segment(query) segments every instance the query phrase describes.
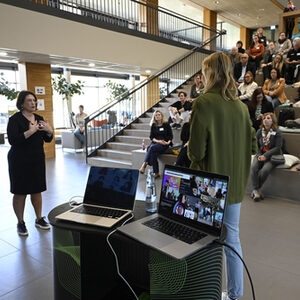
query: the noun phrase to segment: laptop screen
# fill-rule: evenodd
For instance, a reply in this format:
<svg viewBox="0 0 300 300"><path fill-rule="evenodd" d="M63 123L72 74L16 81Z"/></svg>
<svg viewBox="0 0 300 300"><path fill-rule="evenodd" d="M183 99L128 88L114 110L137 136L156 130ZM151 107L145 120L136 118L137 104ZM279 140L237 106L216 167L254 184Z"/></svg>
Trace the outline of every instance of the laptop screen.
<svg viewBox="0 0 300 300"><path fill-rule="evenodd" d="M201 171L171 166L166 166L164 171L159 208L159 213L166 216L199 229L206 229L216 234L220 234L223 221L226 200L227 194L229 177Z"/></svg>
<svg viewBox="0 0 300 300"><path fill-rule="evenodd" d="M135 197L139 173L138 170L128 169L111 168L103 167L95 167L91 167L86 188L83 203L88 204L118 208L132 210L134 206Z"/></svg>

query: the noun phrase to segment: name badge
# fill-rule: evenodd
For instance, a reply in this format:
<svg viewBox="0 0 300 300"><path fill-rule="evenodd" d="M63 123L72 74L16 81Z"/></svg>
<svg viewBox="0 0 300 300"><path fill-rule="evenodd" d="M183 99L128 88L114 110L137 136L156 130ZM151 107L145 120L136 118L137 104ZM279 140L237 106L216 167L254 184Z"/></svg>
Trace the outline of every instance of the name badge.
<svg viewBox="0 0 300 300"><path fill-rule="evenodd" d="M256 49L260 49L259 45L258 47L257 45Z"/></svg>
<svg viewBox="0 0 300 300"><path fill-rule="evenodd" d="M275 136L276 134L277 133L273 131L272 133L271 131L271 135Z"/></svg>
<svg viewBox="0 0 300 300"><path fill-rule="evenodd" d="M164 128L162 127L158 129L160 130L158 131L164 131Z"/></svg>
<svg viewBox="0 0 300 300"><path fill-rule="evenodd" d="M297 57L298 55L299 57L300 53L297 53Z"/></svg>

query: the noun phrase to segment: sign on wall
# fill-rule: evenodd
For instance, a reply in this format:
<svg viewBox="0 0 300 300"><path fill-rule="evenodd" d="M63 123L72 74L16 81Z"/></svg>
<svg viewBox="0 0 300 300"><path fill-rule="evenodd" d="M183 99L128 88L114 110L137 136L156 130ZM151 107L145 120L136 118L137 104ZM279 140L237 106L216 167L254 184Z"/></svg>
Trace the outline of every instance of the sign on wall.
<svg viewBox="0 0 300 300"><path fill-rule="evenodd" d="M37 102L37 110L45 110L45 106L44 99L38 99Z"/></svg>
<svg viewBox="0 0 300 300"><path fill-rule="evenodd" d="M38 95L45 95L45 87L41 86L35 86L35 94Z"/></svg>

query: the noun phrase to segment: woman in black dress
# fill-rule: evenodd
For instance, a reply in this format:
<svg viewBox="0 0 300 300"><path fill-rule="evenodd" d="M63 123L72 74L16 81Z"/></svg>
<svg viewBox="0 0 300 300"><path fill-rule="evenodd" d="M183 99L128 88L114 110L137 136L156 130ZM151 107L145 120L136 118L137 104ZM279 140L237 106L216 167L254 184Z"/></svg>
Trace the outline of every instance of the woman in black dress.
<svg viewBox="0 0 300 300"><path fill-rule="evenodd" d="M49 124L40 116L34 113L37 108L37 98L32 92L26 91L21 91L18 96L17 103L17 107L20 111L14 114L9 120L7 130L8 140L11 145L11 149L8 153L8 161L10 181L10 190L13 195L13 206L18 222L17 228L19 235L26 236L28 233L23 218L26 195L31 194L31 201L35 211L36 217L35 226L42 229L50 229L49 225L41 215L42 207L42 199L41 192L46 191L45 168L45 156L43 146L44 142L51 142L53 135L53 131Z"/></svg>

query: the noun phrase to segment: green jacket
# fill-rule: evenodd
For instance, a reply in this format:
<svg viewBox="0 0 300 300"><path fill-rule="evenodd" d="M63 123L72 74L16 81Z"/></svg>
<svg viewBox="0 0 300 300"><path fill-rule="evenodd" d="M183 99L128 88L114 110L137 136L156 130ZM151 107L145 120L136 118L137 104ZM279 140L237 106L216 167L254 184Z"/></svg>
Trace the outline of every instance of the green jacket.
<svg viewBox="0 0 300 300"><path fill-rule="evenodd" d="M190 137L188 149L188 155L191 162L190 168L228 175L230 178L227 201L227 204L240 203L244 196L249 175L251 160L251 154L255 154L257 149L257 144L255 135L255 131L252 126L247 107L240 100L226 101L221 95L220 89L215 88L201 95L194 101L191 122Z"/></svg>

